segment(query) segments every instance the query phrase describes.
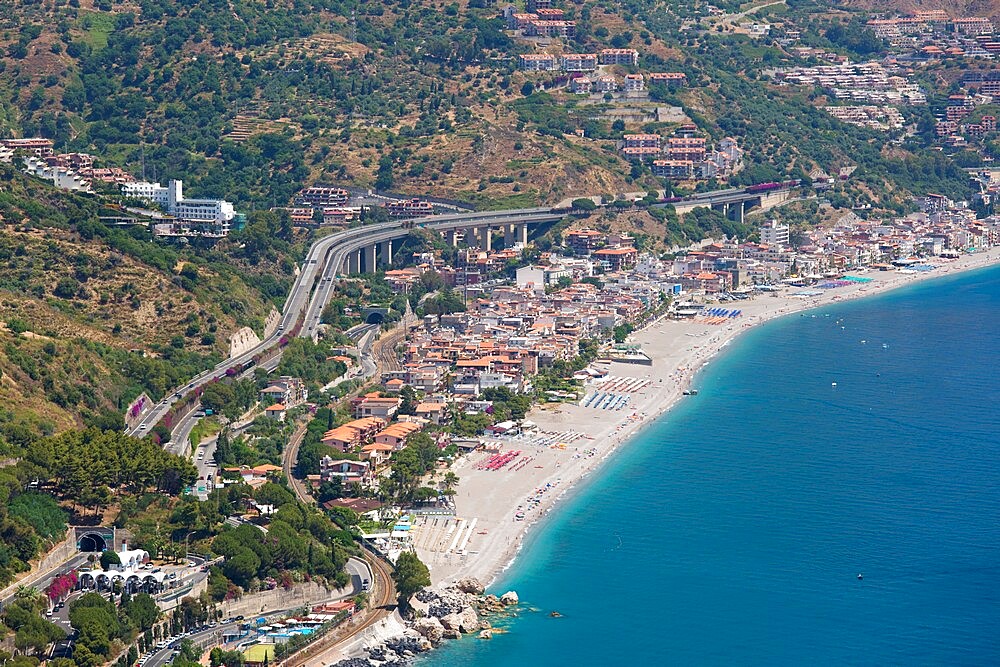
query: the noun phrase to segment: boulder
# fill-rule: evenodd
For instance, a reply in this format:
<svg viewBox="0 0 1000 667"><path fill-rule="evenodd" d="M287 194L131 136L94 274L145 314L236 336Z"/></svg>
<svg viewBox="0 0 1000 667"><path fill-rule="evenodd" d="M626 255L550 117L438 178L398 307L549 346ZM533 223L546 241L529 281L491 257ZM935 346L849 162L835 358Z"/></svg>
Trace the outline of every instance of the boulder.
<svg viewBox="0 0 1000 667"><path fill-rule="evenodd" d="M484 591L484 587L480 581L472 576L468 578L463 578L457 582L456 587L459 591L476 595L481 595Z"/></svg>
<svg viewBox="0 0 1000 667"><path fill-rule="evenodd" d="M473 607L467 607L459 613L460 619L460 630L464 633L472 633L478 631L481 627L478 615Z"/></svg>
<svg viewBox="0 0 1000 667"><path fill-rule="evenodd" d="M441 624L445 630L455 630L461 632L462 630L462 614L457 612L445 616L440 619Z"/></svg>
<svg viewBox="0 0 1000 667"><path fill-rule="evenodd" d="M490 629L483 629L479 634L479 639L492 639L493 635L493 631Z"/></svg>
<svg viewBox="0 0 1000 667"><path fill-rule="evenodd" d="M445 629L443 635L444 639L459 639L462 637L462 633L457 629Z"/></svg>
<svg viewBox="0 0 1000 667"><path fill-rule="evenodd" d="M515 591L509 591L500 596L500 602L505 606L517 605L519 602L519 597Z"/></svg>
<svg viewBox="0 0 1000 667"><path fill-rule="evenodd" d="M435 617L431 616L418 618L413 625L413 629L415 630L424 638L435 644L441 641L443 637L444 629L443 624Z"/></svg>
<svg viewBox="0 0 1000 667"><path fill-rule="evenodd" d="M478 604L480 609L488 613L494 613L502 611L504 606L495 595L490 594L480 599Z"/></svg>

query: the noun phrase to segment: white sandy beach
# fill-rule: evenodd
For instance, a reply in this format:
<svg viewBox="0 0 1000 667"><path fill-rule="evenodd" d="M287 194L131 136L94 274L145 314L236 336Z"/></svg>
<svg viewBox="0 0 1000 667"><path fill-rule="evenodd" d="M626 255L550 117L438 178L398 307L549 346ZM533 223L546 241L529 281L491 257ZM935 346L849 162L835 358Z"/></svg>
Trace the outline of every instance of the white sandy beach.
<svg viewBox="0 0 1000 667"><path fill-rule="evenodd" d="M558 498L587 475L641 428L675 404L697 370L739 333L762 322L806 309L885 292L902 286L1000 262L1000 248L947 261L935 260L939 268L925 273L873 272L848 274L871 278L873 282L825 290L819 296L804 298L791 296L803 288L788 288L780 292L722 305L742 310L742 316L717 325L691 321L658 320L630 337L653 359L653 366L611 363L610 377L642 378L650 384L630 394L630 402L620 411L585 408L575 404L555 404L533 410L528 417L538 425L540 433L503 441L502 451L521 451L520 455L499 470L476 469L492 455L480 452L464 457L453 467L460 480L455 499L458 519L443 517L419 519L413 533L418 554L430 569L434 585L446 585L469 575L489 584L512 562L528 529L555 506Z"/></svg>

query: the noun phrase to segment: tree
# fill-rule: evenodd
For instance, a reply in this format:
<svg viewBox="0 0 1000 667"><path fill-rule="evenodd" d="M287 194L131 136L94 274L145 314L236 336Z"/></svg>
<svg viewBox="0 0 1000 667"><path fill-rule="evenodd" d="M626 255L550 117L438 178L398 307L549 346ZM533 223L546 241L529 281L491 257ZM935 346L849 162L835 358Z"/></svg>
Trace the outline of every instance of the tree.
<svg viewBox="0 0 1000 667"><path fill-rule="evenodd" d="M416 393L412 386L408 385L405 385L400 391L400 397L402 400L397 412L401 415L414 415L418 403Z"/></svg>
<svg viewBox="0 0 1000 667"><path fill-rule="evenodd" d="M459 482L459 478L452 470L445 473L442 484L442 491L444 495L455 495L455 490Z"/></svg>
<svg viewBox="0 0 1000 667"><path fill-rule="evenodd" d="M523 84L520 90L522 96L527 97L531 96L534 91L534 86L532 82L528 81Z"/></svg>
<svg viewBox="0 0 1000 667"><path fill-rule="evenodd" d="M398 559L392 576L396 586L398 595L398 602L401 612L409 612L409 600L418 592L431 584L429 570L416 554L411 552L403 552Z"/></svg>
<svg viewBox="0 0 1000 667"><path fill-rule="evenodd" d="M152 628L160 616L160 610L151 596L145 593L139 593L126 604L124 600L122 602L122 608L126 615L135 627L141 631L146 631Z"/></svg>
<svg viewBox="0 0 1000 667"><path fill-rule="evenodd" d="M584 211L592 211L597 208L597 204L592 200L588 198L579 198L573 200L572 204L572 208Z"/></svg>
<svg viewBox="0 0 1000 667"><path fill-rule="evenodd" d="M100 559L100 563L103 570L108 570L111 565L120 565L121 561L119 555L112 550L107 550L102 552Z"/></svg>

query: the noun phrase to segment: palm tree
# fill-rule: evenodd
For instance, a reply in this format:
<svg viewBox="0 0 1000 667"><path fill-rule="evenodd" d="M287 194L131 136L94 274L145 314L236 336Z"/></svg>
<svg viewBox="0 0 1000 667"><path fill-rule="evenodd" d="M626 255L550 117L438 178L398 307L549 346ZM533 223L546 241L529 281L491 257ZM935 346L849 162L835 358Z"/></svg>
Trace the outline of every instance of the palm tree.
<svg viewBox="0 0 1000 667"><path fill-rule="evenodd" d="M443 491L444 495L455 495L455 488L459 481L459 477L454 472L449 470L449 471L445 473L442 483Z"/></svg>

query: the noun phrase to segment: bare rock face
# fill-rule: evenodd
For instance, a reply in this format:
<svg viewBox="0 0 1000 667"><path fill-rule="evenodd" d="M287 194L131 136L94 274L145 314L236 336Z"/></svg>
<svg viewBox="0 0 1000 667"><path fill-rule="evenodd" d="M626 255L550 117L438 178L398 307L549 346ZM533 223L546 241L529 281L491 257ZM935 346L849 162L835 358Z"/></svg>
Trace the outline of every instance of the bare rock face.
<svg viewBox="0 0 1000 667"><path fill-rule="evenodd" d="M492 639L493 635L493 631L490 629L485 629L480 632L479 637L481 639Z"/></svg>
<svg viewBox="0 0 1000 667"><path fill-rule="evenodd" d="M450 630L455 631L462 632L462 615L458 612L441 617L440 622L443 627L446 631Z"/></svg>
<svg viewBox="0 0 1000 667"><path fill-rule="evenodd" d="M509 591L500 596L500 601L504 606L508 606L517 605L519 602L519 597L515 591Z"/></svg>
<svg viewBox="0 0 1000 667"><path fill-rule="evenodd" d="M470 594L479 595L484 592L484 587L480 581L472 576L468 578L465 578L458 581L455 587L461 592Z"/></svg>
<svg viewBox="0 0 1000 667"><path fill-rule="evenodd" d="M460 639L462 636L461 632L457 629L445 629L443 635L444 639Z"/></svg>
<svg viewBox="0 0 1000 667"><path fill-rule="evenodd" d="M478 615L474 609L470 606L463 609L460 613L460 630L464 633L472 633L478 631L481 627L480 621Z"/></svg>
<svg viewBox="0 0 1000 667"><path fill-rule="evenodd" d="M480 610L487 613L496 613L502 611L504 606L495 595L490 594L481 598L478 602Z"/></svg>
<svg viewBox="0 0 1000 667"><path fill-rule="evenodd" d="M444 628L441 622L436 618L432 616L419 618L413 625L413 629L417 631L421 636L429 641L433 644L440 642L444 634Z"/></svg>

